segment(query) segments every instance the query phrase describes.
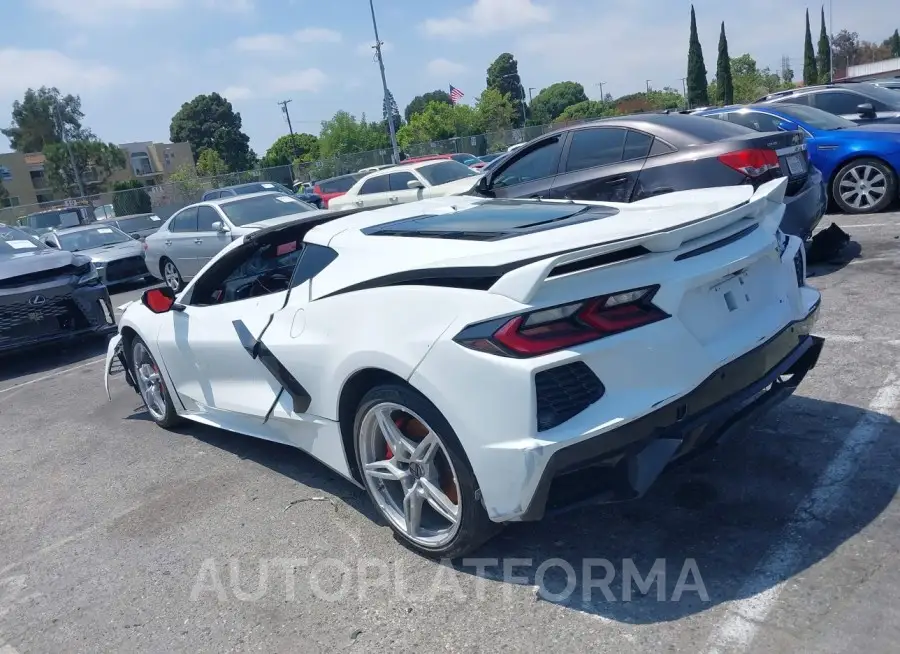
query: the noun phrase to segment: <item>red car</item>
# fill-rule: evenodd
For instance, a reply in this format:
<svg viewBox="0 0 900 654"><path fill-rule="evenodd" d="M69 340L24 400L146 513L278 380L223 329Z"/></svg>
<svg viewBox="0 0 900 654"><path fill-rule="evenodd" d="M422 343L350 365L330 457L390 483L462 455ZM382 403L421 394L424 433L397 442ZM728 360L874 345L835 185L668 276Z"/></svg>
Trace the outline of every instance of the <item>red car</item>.
<svg viewBox="0 0 900 654"><path fill-rule="evenodd" d="M322 203L324 208L328 208L329 200L344 194L360 179L365 175L361 173L352 173L323 180L316 182L313 188L313 192L322 198Z"/></svg>

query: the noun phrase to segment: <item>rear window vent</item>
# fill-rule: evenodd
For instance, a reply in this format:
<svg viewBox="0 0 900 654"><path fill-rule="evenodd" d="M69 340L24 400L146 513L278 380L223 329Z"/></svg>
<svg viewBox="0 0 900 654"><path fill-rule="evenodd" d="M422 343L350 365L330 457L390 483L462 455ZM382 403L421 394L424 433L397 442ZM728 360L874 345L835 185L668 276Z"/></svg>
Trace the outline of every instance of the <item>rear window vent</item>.
<svg viewBox="0 0 900 654"><path fill-rule="evenodd" d="M610 253L603 254L554 267L548 276L548 279L576 272L587 270L609 264L622 262L642 256L651 252L643 246L635 246L625 249Z"/></svg>

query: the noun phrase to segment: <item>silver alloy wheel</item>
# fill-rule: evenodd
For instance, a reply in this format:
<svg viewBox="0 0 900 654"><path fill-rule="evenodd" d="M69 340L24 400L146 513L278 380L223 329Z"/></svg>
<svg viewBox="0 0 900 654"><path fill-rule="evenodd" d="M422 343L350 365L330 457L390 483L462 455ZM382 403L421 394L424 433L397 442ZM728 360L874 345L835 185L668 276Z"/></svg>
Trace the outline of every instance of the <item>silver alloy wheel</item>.
<svg viewBox="0 0 900 654"><path fill-rule="evenodd" d="M430 548L438 548L452 541L459 528L461 513L461 496L457 474L440 438L422 418L406 407L391 402L382 402L369 409L361 421L359 441L360 455L365 481L374 499L390 522L416 544ZM396 424L399 417L418 427L419 434L408 435Z"/></svg>
<svg viewBox="0 0 900 654"><path fill-rule="evenodd" d="M840 179L838 185L838 191L843 201L849 206L855 209L865 209L877 205L884 197L887 191L887 180L885 175L875 167L866 163L849 169Z"/></svg>
<svg viewBox="0 0 900 654"><path fill-rule="evenodd" d="M180 286L180 276L173 262L169 261L166 261L163 267L163 273L166 284L173 290L178 291Z"/></svg>
<svg viewBox="0 0 900 654"><path fill-rule="evenodd" d="M137 342L134 347L133 358L136 378L141 396L150 414L157 420L163 420L166 413L166 405L161 374L150 353L142 342Z"/></svg>

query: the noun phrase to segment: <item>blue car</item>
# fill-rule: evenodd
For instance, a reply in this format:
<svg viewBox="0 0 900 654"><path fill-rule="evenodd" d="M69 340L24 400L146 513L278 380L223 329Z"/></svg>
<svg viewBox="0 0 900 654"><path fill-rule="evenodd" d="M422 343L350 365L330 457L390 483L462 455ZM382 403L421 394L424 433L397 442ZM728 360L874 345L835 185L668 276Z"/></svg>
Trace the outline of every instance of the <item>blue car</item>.
<svg viewBox="0 0 900 654"><path fill-rule="evenodd" d="M858 125L843 118L810 106L787 104L759 104L743 106L734 106L697 112L697 114L736 123L759 131L800 130L805 133L811 163L820 170L828 186L828 193L838 207L846 213L856 214L875 213L885 210L898 196L898 174L900 170L900 125L881 123Z"/></svg>

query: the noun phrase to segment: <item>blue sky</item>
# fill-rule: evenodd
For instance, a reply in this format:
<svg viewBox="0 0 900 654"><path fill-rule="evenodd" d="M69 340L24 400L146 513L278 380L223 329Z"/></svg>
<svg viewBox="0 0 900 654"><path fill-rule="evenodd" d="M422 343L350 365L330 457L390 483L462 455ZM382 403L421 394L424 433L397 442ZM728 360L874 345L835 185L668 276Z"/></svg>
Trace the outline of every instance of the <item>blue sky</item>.
<svg viewBox="0 0 900 654"><path fill-rule="evenodd" d="M8 123L7 107L29 87L54 86L82 97L86 124L106 141L167 141L169 121L182 103L201 93L221 92L241 114L253 148L261 155L287 129L276 101L289 98L294 130L318 133L321 121L340 109L380 118L381 88L371 46L374 40L367 0L3 0L3 38L0 49L0 123ZM599 97L598 81L614 96L644 90L647 78L653 87L680 86L685 73L690 0L375 0L389 84L401 109L417 94L452 84L464 92L471 103L484 88L486 67L505 50L516 55L524 85L538 90L558 80L582 82L590 98ZM799 0L756 0L752 3L695 0L701 41L710 75L714 74L719 22L725 20L732 57L749 51L762 66L779 67L782 55L791 57L795 71L802 69L803 17L807 4ZM847 27L865 39L882 40L897 26L896 0L834 0L835 29ZM817 34L819 5L809 5ZM9 151L7 140L0 136L0 151Z"/></svg>

